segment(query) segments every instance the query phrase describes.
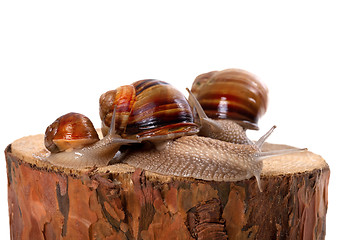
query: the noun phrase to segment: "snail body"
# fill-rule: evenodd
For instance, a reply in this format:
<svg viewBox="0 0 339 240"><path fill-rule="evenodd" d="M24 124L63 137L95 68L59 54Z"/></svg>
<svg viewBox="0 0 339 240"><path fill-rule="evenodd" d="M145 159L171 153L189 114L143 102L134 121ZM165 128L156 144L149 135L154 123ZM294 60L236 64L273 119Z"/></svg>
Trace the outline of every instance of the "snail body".
<svg viewBox="0 0 339 240"><path fill-rule="evenodd" d="M277 151L265 152L261 152L262 145L275 128L275 125L261 138L254 144L250 145L236 144L201 136L185 136L177 139L167 144L165 148L160 151L156 149L148 150L142 150L134 151L125 158L123 162L133 166L161 174L183 177L191 177L204 180L223 181L237 181L251 178L253 175L256 178L260 191L262 191L260 180L260 176L263 166L263 159L269 157L303 150L301 149L289 149Z"/></svg>
<svg viewBox="0 0 339 240"><path fill-rule="evenodd" d="M184 136L169 143L162 151L158 151L157 149L135 152L127 156L123 161L127 164L161 174L185 177L191 177L204 180L227 181L237 181L255 176L259 178L262 167L262 161L254 161L255 153L260 151L253 145L239 145L207 137L197 136Z"/></svg>
<svg viewBox="0 0 339 240"><path fill-rule="evenodd" d="M140 142L136 140L122 139L119 135L115 134L114 120L112 122L109 133L103 138L100 140L93 125L87 117L81 114L75 113L69 113L60 117L47 127L45 135L45 146L52 153L45 159L54 165L70 168L80 168L106 166L114 157L121 145Z"/></svg>

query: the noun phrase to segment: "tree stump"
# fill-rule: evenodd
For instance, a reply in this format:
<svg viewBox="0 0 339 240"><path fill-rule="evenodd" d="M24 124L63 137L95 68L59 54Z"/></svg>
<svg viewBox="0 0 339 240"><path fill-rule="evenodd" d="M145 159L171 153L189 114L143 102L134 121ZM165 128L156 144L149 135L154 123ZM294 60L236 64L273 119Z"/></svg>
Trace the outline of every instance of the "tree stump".
<svg viewBox="0 0 339 240"><path fill-rule="evenodd" d="M88 169L64 169L54 166L34 156L48 153L43 146L43 134L21 138L9 145L5 151L7 164L8 186L8 196L11 239L103 239L236 239L324 239L326 219L328 187L330 172L329 167L321 157L310 152L296 153L265 160L261 177L263 192L259 191L255 178L236 182L220 182L161 175L134 168L124 164L118 164L105 167ZM265 150L286 148L286 146L266 144Z"/></svg>

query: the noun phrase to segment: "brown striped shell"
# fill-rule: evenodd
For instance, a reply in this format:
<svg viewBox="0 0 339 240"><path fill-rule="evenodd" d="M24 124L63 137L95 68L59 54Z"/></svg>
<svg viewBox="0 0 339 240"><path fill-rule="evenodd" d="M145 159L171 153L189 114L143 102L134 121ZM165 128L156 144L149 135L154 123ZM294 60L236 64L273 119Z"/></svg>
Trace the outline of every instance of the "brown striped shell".
<svg viewBox="0 0 339 240"><path fill-rule="evenodd" d="M121 86L114 90L111 90L101 95L99 102L100 108L99 113L100 111L100 117L102 121L102 131L104 135L106 135L112 119L113 111L114 107L116 107L115 126L117 135L122 135L125 131L128 121L130 115L134 104L136 95L134 85L125 85Z"/></svg>
<svg viewBox="0 0 339 240"><path fill-rule="evenodd" d="M238 123L246 129L258 129L258 119L266 112L268 99L268 90L266 86L258 80L256 76L244 70L238 69L227 69L222 71L215 71L199 75L195 80L192 86L192 92L200 103L207 116L213 119L227 119L232 120Z"/></svg>
<svg viewBox="0 0 339 240"><path fill-rule="evenodd" d="M153 141L171 139L185 135L191 135L199 132L199 127L194 123L191 109L184 95L171 85L163 81L152 79L146 79L135 82L130 85L122 86L115 90L104 93L100 98L100 115L102 122L104 135L110 121L114 106L116 106L116 125L117 133L124 138L129 138L133 139L137 138L146 139Z"/></svg>
<svg viewBox="0 0 339 240"><path fill-rule="evenodd" d="M92 144L100 140L99 139L98 135L90 119L82 114L71 112L60 117L55 120L52 124L47 127L45 134L44 142L47 149L52 152L57 152L64 151L70 149L79 149Z"/></svg>

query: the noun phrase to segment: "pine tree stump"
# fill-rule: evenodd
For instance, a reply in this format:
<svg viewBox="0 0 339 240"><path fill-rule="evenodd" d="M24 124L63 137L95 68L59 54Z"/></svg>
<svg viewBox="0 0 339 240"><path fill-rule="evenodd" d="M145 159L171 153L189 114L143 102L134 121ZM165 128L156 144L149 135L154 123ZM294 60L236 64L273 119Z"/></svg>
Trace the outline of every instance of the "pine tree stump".
<svg viewBox="0 0 339 240"><path fill-rule="evenodd" d="M255 178L236 182L220 182L161 175L134 168L123 163L99 168L70 170L56 167L35 157L36 154L47 154L43 144L43 134L21 138L9 145L5 152L7 164L8 186L8 196L11 239L103 239L255 239L324 239L326 219L328 187L330 172L329 167L321 157L310 152L296 153L265 160L261 177L263 192L259 191ZM265 150L286 148L286 146L266 144Z"/></svg>

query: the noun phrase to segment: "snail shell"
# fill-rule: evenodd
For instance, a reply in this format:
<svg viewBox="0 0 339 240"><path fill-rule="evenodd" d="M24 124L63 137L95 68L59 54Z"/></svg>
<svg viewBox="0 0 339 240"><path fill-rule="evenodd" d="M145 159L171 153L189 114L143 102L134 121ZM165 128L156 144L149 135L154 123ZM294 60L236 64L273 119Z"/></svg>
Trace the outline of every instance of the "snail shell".
<svg viewBox="0 0 339 240"><path fill-rule="evenodd" d="M58 118L50 125L46 129L44 141L46 148L50 151L54 153L64 151L68 149L79 149L92 144L99 141L99 137L92 123L89 118L81 114L72 112L62 116Z"/></svg>
<svg viewBox="0 0 339 240"><path fill-rule="evenodd" d="M60 117L47 127L45 134L45 146L52 153L44 160L46 160L54 165L70 168L81 168L99 166L106 166L114 157L121 145L140 142L135 140L122 139L121 137L115 134L115 130L114 121L112 121L109 132L103 139L99 139L98 135L91 121L84 115L76 113L69 113Z"/></svg>
<svg viewBox="0 0 339 240"><path fill-rule="evenodd" d="M191 88L191 92L195 95L197 95L200 90L201 87L209 81L214 74L218 72L219 71L209 71L211 72L204 73L197 76L194 81Z"/></svg>
<svg viewBox="0 0 339 240"><path fill-rule="evenodd" d="M241 144L246 144L253 145L253 142L248 138L246 134L246 130L237 123L231 120L226 119L224 120L212 119L207 116L196 98L190 90L187 87L186 89L189 93L189 99L196 112L199 117L199 121L201 126L199 134L200 136L204 136L232 143Z"/></svg>
<svg viewBox="0 0 339 240"><path fill-rule="evenodd" d="M117 131L123 138L136 139L155 141L162 141L175 138L186 135L196 134L199 130L199 126L193 122L193 115L189 103L182 93L166 82L153 79L148 79L135 82L133 84L120 87L115 90L109 91L100 96L100 115L102 122L102 129L105 134L109 122L111 121L111 112L116 105L116 121Z"/></svg>
<svg viewBox="0 0 339 240"><path fill-rule="evenodd" d="M228 119L236 122L246 129L258 129L258 119L266 112L268 99L268 90L266 86L258 80L258 78L252 74L244 70L238 69L228 69L221 71L215 71L200 75L196 78L192 86L192 92L200 103L206 114L209 118L216 119Z"/></svg>

